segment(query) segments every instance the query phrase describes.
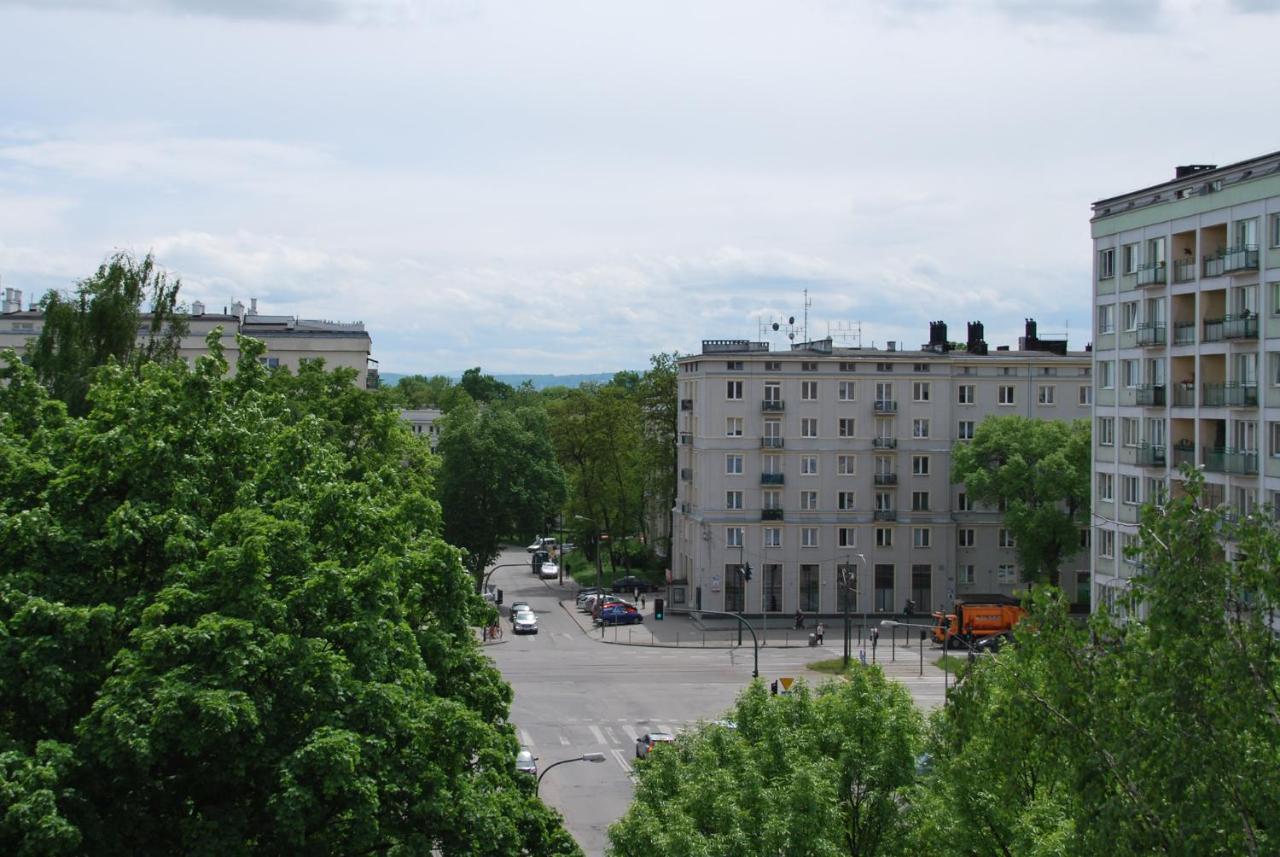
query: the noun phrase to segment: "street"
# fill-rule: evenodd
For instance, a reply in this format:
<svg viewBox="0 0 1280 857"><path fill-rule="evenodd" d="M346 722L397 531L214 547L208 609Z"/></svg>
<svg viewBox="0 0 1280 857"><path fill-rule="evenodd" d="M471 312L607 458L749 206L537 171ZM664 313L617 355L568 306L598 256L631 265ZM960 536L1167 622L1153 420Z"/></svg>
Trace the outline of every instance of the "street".
<svg viewBox="0 0 1280 857"><path fill-rule="evenodd" d="M514 690L511 716L522 744L532 750L542 771L551 763L590 752L604 752L604 764L580 762L559 766L542 780L541 797L564 815L568 829L588 855L603 855L607 842L607 827L623 815L632 797L631 764L635 758L636 737L650 731L680 732L702 721L718 719L751 680L752 652L750 644L740 648L677 648L607 644L574 618L572 599L564 609L559 599L572 597L577 588L572 582L542 581L528 571L529 555L522 549L504 551L497 563L524 563L524 567L500 568L490 581L503 590L503 641L485 648ZM766 681L789 675L815 684L828 677L805 669L811 661L840 655L840 632L829 629L824 649L765 647L760 651L760 676ZM888 664L890 652L881 645L880 660L890 675L904 680L922 708L936 706L942 698L942 680L927 662L923 679L917 678L918 650L898 650L895 664ZM514 601L527 601L533 608L540 624L538 635L513 636L506 609ZM651 600L644 623L653 623ZM669 621L688 622L683 616Z"/></svg>

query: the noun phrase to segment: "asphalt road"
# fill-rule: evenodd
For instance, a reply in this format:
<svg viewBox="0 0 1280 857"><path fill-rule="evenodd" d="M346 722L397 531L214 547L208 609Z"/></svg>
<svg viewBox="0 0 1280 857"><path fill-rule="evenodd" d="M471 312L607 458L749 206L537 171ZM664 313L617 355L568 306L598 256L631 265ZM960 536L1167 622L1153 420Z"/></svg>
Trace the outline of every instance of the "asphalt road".
<svg viewBox="0 0 1280 857"><path fill-rule="evenodd" d="M575 585L540 580L527 570L528 554L520 549L505 552L498 563L525 563L527 567L498 569L490 580L504 591L503 641L486 649L515 692L511 715L522 743L536 754L541 769L559 760L599 751L606 756L604 764L578 762L562 765L547 774L541 785L541 798L562 813L570 831L589 857L605 854L608 826L623 815L632 798L631 762L635 759L635 738L649 731L681 732L701 721L719 719L752 677L752 647L736 649L670 648L606 644L587 632L559 602L574 595ZM825 653L805 648L765 648L760 653L760 675L767 681L782 676L802 677L813 683L825 678L804 668L813 659L839 654L839 634L830 632ZM529 601L539 621L538 635L512 635L506 608L512 601ZM942 685L929 665L913 693L925 707L942 698ZM909 687L915 684L917 654L898 658L904 679L910 672ZM645 622L652 622L651 604Z"/></svg>

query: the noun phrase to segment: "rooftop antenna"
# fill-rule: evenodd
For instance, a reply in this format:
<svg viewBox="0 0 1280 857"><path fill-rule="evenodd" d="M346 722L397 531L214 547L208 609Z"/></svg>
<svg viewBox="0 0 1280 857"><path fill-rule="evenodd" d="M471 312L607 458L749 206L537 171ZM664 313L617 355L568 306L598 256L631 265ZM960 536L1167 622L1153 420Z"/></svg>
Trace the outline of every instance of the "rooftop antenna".
<svg viewBox="0 0 1280 857"><path fill-rule="evenodd" d="M812 305L812 301L809 297L807 288L803 290L803 315L804 321L802 330L801 330L803 338L807 340L808 336L808 312Z"/></svg>
<svg viewBox="0 0 1280 857"><path fill-rule="evenodd" d="M851 322L827 322L827 335L833 342L859 349L862 349L862 326L860 320Z"/></svg>

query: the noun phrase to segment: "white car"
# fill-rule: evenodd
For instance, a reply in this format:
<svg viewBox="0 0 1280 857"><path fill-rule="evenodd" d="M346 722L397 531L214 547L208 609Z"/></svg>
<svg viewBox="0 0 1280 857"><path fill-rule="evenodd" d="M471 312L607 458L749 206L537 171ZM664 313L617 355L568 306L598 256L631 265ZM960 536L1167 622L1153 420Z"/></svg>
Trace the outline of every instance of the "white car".
<svg viewBox="0 0 1280 857"><path fill-rule="evenodd" d="M540 570L540 577L543 579L556 579L559 575L559 567L556 563L548 561L543 563Z"/></svg>
<svg viewBox="0 0 1280 857"><path fill-rule="evenodd" d="M647 757L654 747L660 744L667 744L674 743L676 739L673 734L661 732L652 732L637 738L636 745L636 758L643 758Z"/></svg>
<svg viewBox="0 0 1280 857"><path fill-rule="evenodd" d="M552 537L543 537L539 536L525 549L530 553L541 550L548 550L554 548L558 541Z"/></svg>
<svg viewBox="0 0 1280 857"><path fill-rule="evenodd" d="M517 634L538 634L538 625L536 617L531 608L517 611L513 616L512 620L513 632Z"/></svg>

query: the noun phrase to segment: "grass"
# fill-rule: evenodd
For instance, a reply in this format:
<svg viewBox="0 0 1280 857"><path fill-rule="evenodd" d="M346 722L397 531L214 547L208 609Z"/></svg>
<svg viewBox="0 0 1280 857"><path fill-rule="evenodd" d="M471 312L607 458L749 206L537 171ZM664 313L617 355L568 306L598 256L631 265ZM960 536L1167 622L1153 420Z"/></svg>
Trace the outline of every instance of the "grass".
<svg viewBox="0 0 1280 857"><path fill-rule="evenodd" d="M967 656L961 657L949 655L944 655L935 662L935 666L941 671L944 667L952 673L958 675L962 674L968 667L968 660Z"/></svg>
<svg viewBox="0 0 1280 857"><path fill-rule="evenodd" d="M843 657L837 657L835 658L825 659L812 662L806 665L808 669L818 672L838 675L844 673L843 661ZM851 659L850 666L856 666L858 663L856 657Z"/></svg>

